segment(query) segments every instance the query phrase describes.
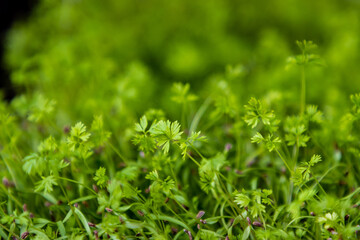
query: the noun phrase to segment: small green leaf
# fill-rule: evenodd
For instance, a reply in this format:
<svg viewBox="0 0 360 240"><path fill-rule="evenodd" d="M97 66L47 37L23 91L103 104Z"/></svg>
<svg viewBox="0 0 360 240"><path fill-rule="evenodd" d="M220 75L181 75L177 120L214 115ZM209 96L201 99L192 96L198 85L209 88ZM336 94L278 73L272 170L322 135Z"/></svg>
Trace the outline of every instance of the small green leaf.
<svg viewBox="0 0 360 240"><path fill-rule="evenodd" d="M97 198L97 196L95 195L90 195L82 197L72 200L72 202L71 200L69 204L73 205L75 203L81 202Z"/></svg>
<svg viewBox="0 0 360 240"><path fill-rule="evenodd" d="M53 187L54 185L58 185L54 176L51 175L47 177L42 177L42 180L36 183L35 191L37 192L44 191L44 193L49 193L53 191Z"/></svg>
<svg viewBox="0 0 360 240"><path fill-rule="evenodd" d="M173 122L168 121L170 120L165 121L161 120L151 127L150 130L151 136L154 137L157 142L157 145L162 148L163 151L166 155L169 151L171 142L180 140L183 132L180 132L180 125L177 121Z"/></svg>
<svg viewBox="0 0 360 240"><path fill-rule="evenodd" d="M75 213L78 217L83 225L83 226L85 229L87 233L89 238L92 239L93 239L92 233L88 224L88 222L84 215L83 214L78 208L74 208L75 212Z"/></svg>
<svg viewBox="0 0 360 240"><path fill-rule="evenodd" d="M251 227L249 226L248 225L244 231L243 235L242 236L242 240L245 240L249 238L251 230Z"/></svg>
<svg viewBox="0 0 360 240"><path fill-rule="evenodd" d="M258 132L251 138L251 142L254 143L261 143L264 139L264 137Z"/></svg>
<svg viewBox="0 0 360 240"><path fill-rule="evenodd" d="M30 232L28 233L34 234L41 239L46 240L50 240L46 234L42 231L39 230L32 227L30 227L28 231Z"/></svg>
<svg viewBox="0 0 360 240"><path fill-rule="evenodd" d="M250 202L250 198L244 194L240 193L237 193L235 196L235 198L234 202L241 206L242 207L246 207L248 206Z"/></svg>
<svg viewBox="0 0 360 240"><path fill-rule="evenodd" d="M144 224L142 222L130 219L128 220L126 220L125 223L126 228L133 229L142 229L144 228Z"/></svg>
<svg viewBox="0 0 360 240"><path fill-rule="evenodd" d="M62 222L65 223L69 220L73 213L74 212L70 209L65 217Z"/></svg>
<svg viewBox="0 0 360 240"><path fill-rule="evenodd" d="M310 161L309 162L309 166L311 166L311 167L318 163L322 161L321 156L319 155L313 155Z"/></svg>
<svg viewBox="0 0 360 240"><path fill-rule="evenodd" d="M159 179L159 176L157 170L155 170L151 172L146 175L145 178L150 180L155 181Z"/></svg>
<svg viewBox="0 0 360 240"><path fill-rule="evenodd" d="M186 229L190 229L190 227L186 224L179 220L175 218L163 215L158 215L160 214L154 215L155 214L150 214L150 216L153 220L157 220L158 219L167 221L178 225Z"/></svg>
<svg viewBox="0 0 360 240"><path fill-rule="evenodd" d="M101 167L96 171L95 176L93 179L95 180L97 185L101 188L107 187L106 186L108 182L108 178L106 174L106 169L103 167Z"/></svg>
<svg viewBox="0 0 360 240"><path fill-rule="evenodd" d="M66 237L66 230L64 225L62 221L59 221L55 223L57 224L57 225L60 233L62 237Z"/></svg>
<svg viewBox="0 0 360 240"><path fill-rule="evenodd" d="M138 132L145 132L148 125L148 122L146 117L145 115L140 118L140 123L136 123L135 126L135 130Z"/></svg>

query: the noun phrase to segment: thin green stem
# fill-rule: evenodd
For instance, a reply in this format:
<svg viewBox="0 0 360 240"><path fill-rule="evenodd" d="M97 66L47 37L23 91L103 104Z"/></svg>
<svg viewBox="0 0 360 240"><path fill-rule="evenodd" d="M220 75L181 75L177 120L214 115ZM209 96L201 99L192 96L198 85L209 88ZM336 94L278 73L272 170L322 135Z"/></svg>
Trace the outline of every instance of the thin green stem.
<svg viewBox="0 0 360 240"><path fill-rule="evenodd" d="M185 115L186 107L185 103L182 103L181 112L181 122L182 126L186 127L186 122ZM191 132L190 133L191 135Z"/></svg>
<svg viewBox="0 0 360 240"><path fill-rule="evenodd" d="M326 191L325 191L316 177L314 175L314 179L316 183L316 185L318 185L320 189L324 194L326 197L327 195Z"/></svg>
<svg viewBox="0 0 360 240"><path fill-rule="evenodd" d="M277 151L279 150L275 148L275 150L278 155L281 159L291 174L293 172L289 166L287 162L283 157L279 151Z"/></svg>
<svg viewBox="0 0 360 240"><path fill-rule="evenodd" d="M230 186L234 189L236 189L234 185L232 184L230 180L225 177L221 172L218 172L218 173Z"/></svg>
<svg viewBox="0 0 360 240"><path fill-rule="evenodd" d="M237 206L237 205L232 202L231 199L225 191L226 191L226 187L224 192L223 187L225 187L221 185L223 184L219 177L217 177L218 179L218 184L220 192L223 193L223 196L228 203L231 208L233 211L236 217L236 215L241 215L242 217L241 212L241 211Z"/></svg>
<svg viewBox="0 0 360 240"><path fill-rule="evenodd" d="M175 216L181 221L185 224L183 225L186 225L188 229L192 229L191 228L186 222L187 221L183 221L185 220L180 216L170 207L166 204L164 205L168 208L167 209L171 211L174 215Z"/></svg>
<svg viewBox="0 0 360 240"><path fill-rule="evenodd" d="M171 163L169 162L168 162L171 173L175 181L176 185L178 184L178 181L172 166L171 167Z"/></svg>
<svg viewBox="0 0 360 240"><path fill-rule="evenodd" d="M187 154L187 155L199 168L201 165L188 153Z"/></svg>
<svg viewBox="0 0 360 240"><path fill-rule="evenodd" d="M303 64L301 67L301 104L300 111L301 115L303 115L305 110L306 100L306 80L305 71L305 67Z"/></svg>
<svg viewBox="0 0 360 240"><path fill-rule="evenodd" d="M116 146L113 146L109 141L108 143L109 145L116 154L117 154L127 165L128 161L115 147Z"/></svg>
<svg viewBox="0 0 360 240"><path fill-rule="evenodd" d="M13 200L18 207L22 208L22 205L19 200L16 199L11 192L10 189L6 189L3 185L0 185L5 194L7 194L9 197L10 198Z"/></svg>
<svg viewBox="0 0 360 240"><path fill-rule="evenodd" d="M205 158L197 149L192 143L191 146L199 156L203 159L205 159Z"/></svg>
<svg viewBox="0 0 360 240"><path fill-rule="evenodd" d="M95 192L95 191L84 184L80 182L70 179L62 177L56 176L57 179L64 180L66 181L75 183L83 186L90 191L96 195L98 194Z"/></svg>
<svg viewBox="0 0 360 240"><path fill-rule="evenodd" d="M200 120L209 106L211 102L211 98L207 98L196 113L191 123L189 131L191 133L196 131L198 125Z"/></svg>
<svg viewBox="0 0 360 240"><path fill-rule="evenodd" d="M220 216L224 216L224 210L226 202L223 202L223 204L221 204L220 211ZM227 232L229 228L226 223L224 218L221 218L222 223L226 230Z"/></svg>
<svg viewBox="0 0 360 240"><path fill-rule="evenodd" d="M236 210L238 211L239 215L245 223L246 222L247 222L243 215L242 216L241 209L234 203L233 202L230 195L227 190L225 186L219 177L218 177L220 189L223 194L224 194L225 198L229 204L232 209L234 210L232 205L234 205ZM254 239L258 239L256 237L256 235L253 229L251 229L251 233L253 234ZM223 188L225 189L222 189Z"/></svg>
<svg viewBox="0 0 360 240"><path fill-rule="evenodd" d="M60 188L62 191L67 201L68 205L69 205L73 215L74 215L75 219L81 230L84 230L82 225L77 215L76 213L75 215L75 212L74 207L70 204L70 200L65 190L61 184L59 184Z"/></svg>
<svg viewBox="0 0 360 240"><path fill-rule="evenodd" d="M11 235L8 236L10 237L12 235L16 237L17 239L21 239L20 236L19 236L4 225L0 223L0 227L4 229L10 233Z"/></svg>

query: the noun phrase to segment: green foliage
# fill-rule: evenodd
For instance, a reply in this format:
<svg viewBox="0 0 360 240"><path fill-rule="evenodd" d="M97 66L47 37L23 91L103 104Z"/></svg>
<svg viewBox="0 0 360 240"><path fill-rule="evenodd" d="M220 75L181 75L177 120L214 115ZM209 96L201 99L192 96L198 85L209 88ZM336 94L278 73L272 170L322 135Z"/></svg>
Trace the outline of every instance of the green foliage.
<svg viewBox="0 0 360 240"><path fill-rule="evenodd" d="M252 97L249 101L247 106L245 104L245 108L247 111L245 118L245 122L254 129L258 124L260 120L264 125L269 126L274 123L275 117L274 113L272 111L268 111L261 101L256 99Z"/></svg>
<svg viewBox="0 0 360 240"><path fill-rule="evenodd" d="M353 92L360 87L358 71L359 49L359 7L352 1L230 1L150 0L139 3L131 0L87 1L56 1L40 0L35 10L26 22L15 24L7 37L4 60L16 94L12 100L0 100L0 170L2 181L0 188L0 239L11 239L271 239L358 239L360 230L359 193L360 95ZM294 36L301 39L312 35L313 40L294 41ZM259 9L272 9L260 14Z"/></svg>
<svg viewBox="0 0 360 240"><path fill-rule="evenodd" d="M72 151L73 151L84 143L88 140L91 134L86 132L86 127L83 123L79 122L73 127L72 126L70 133L70 137L68 137L67 141L71 150Z"/></svg>
<svg viewBox="0 0 360 240"><path fill-rule="evenodd" d="M296 41L296 43L301 51L303 53L300 55L298 55L294 57L289 57L288 59L289 64L306 65L314 64L321 65L320 58L318 55L312 53L318 48L316 47L318 46L311 41L302 40L304 41Z"/></svg>
<svg viewBox="0 0 360 240"><path fill-rule="evenodd" d="M30 121L37 122L44 120L46 120L49 116L54 110L55 102L54 100L49 100L45 99L42 95L38 95L38 97L34 100L33 105L32 107L31 105L30 112L31 112L28 117L29 122Z"/></svg>
<svg viewBox="0 0 360 240"><path fill-rule="evenodd" d="M264 190L257 190L250 192L251 198L245 194L245 191L242 193L235 192L235 198L234 202L243 208L246 208L250 213L253 218L257 218L258 216L262 216L262 214L267 211L265 211L266 207L264 204L271 205L272 201L268 196L272 194L272 190L262 189Z"/></svg>
<svg viewBox="0 0 360 240"><path fill-rule="evenodd" d="M103 119L102 115L98 115L100 116L95 116L93 121L91 125L91 129L92 135L93 140L96 146L104 146L108 140L111 136L111 132L105 130L104 127Z"/></svg>
<svg viewBox="0 0 360 240"><path fill-rule="evenodd" d="M201 135L201 131L197 132L192 132L190 136L184 141L180 144L180 149L182 150L181 154L182 154L184 161L186 157L188 153L189 148L190 149L195 147L193 146L198 142L206 142L206 137Z"/></svg>
<svg viewBox="0 0 360 240"><path fill-rule="evenodd" d="M97 185L101 188L103 188L107 185L108 177L106 175L106 169L102 167L101 167L96 171L94 179L95 180Z"/></svg>
<svg viewBox="0 0 360 240"><path fill-rule="evenodd" d="M169 152L170 146L171 143L175 141L179 141L183 132L180 132L180 125L177 121L173 122L160 120L160 121L154 124L149 130L152 137L155 139L157 146L162 147L162 149L165 154Z"/></svg>
<svg viewBox="0 0 360 240"><path fill-rule="evenodd" d="M93 143L88 141L91 135L91 133L86 132L86 127L83 123L79 122L74 125L76 126L71 127L70 134L70 135L67 139L67 144L70 150L70 151L78 153L79 156L83 159L89 158L92 153L91 150L92 144Z"/></svg>
<svg viewBox="0 0 360 240"><path fill-rule="evenodd" d="M138 135L137 133L133 139L133 143L136 145L139 145L139 149L147 153L152 152L156 149L156 144L155 139L151 137L148 130L146 130L148 124L146 116L145 115L140 119L140 123L136 123L135 126L135 131L139 132Z"/></svg>
<svg viewBox="0 0 360 240"><path fill-rule="evenodd" d="M172 95L171 100L177 103L182 104L186 104L194 101L198 99L197 98L196 95L192 94L189 93L190 86L188 83L184 85L181 83L174 83L173 87L172 88Z"/></svg>
<svg viewBox="0 0 360 240"><path fill-rule="evenodd" d="M308 162L304 162L301 164L302 166L296 168L293 176L292 177L293 181L295 185L300 185L305 183L310 180L311 171L311 167L312 167L316 164L322 161L320 155L313 155L310 161Z"/></svg>
<svg viewBox="0 0 360 240"><path fill-rule="evenodd" d="M309 136L305 134L306 130L305 125L304 125L300 123L295 123L298 121L293 118L288 118L285 126L285 130L287 133L285 136L285 141L286 139L288 145L291 146L295 145L301 147L307 147L306 143L310 140Z"/></svg>
<svg viewBox="0 0 360 240"><path fill-rule="evenodd" d="M43 177L43 179L36 184L35 191L37 192L44 191L44 193L49 193L53 191L53 187L54 185L58 185L54 176L51 175L47 177Z"/></svg>
<svg viewBox="0 0 360 240"><path fill-rule="evenodd" d="M256 143L260 143L264 142L267 149L271 152L275 149L277 144L281 143L281 139L278 137L274 137L272 136L274 135L270 134L265 138L258 132L251 138L251 142Z"/></svg>

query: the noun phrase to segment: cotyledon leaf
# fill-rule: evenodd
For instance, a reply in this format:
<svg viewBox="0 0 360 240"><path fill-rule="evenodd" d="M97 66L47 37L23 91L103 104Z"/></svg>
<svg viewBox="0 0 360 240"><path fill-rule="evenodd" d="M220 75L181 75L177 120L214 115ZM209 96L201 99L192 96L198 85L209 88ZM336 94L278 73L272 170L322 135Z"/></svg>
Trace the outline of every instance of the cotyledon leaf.
<svg viewBox="0 0 360 240"><path fill-rule="evenodd" d="M79 218L85 229L90 239L93 239L92 233L88 224L88 222L84 215L83 214L79 209L75 208L75 213Z"/></svg>
<svg viewBox="0 0 360 240"><path fill-rule="evenodd" d="M72 200L69 204L71 204L71 205L75 203L84 201L89 200L96 198L98 197L95 195L89 195L84 197L83 197Z"/></svg>
<svg viewBox="0 0 360 240"><path fill-rule="evenodd" d="M57 224L59 231L62 237L66 237L66 230L62 221L58 221Z"/></svg>

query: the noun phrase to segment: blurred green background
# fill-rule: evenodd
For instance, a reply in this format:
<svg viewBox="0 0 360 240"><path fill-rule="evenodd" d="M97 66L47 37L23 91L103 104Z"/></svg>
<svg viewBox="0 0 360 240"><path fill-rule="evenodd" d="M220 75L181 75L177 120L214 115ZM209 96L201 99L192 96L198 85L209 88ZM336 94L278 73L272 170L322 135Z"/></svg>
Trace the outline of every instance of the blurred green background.
<svg viewBox="0 0 360 240"><path fill-rule="evenodd" d="M295 44L296 40L311 40L319 46L317 53L322 57L326 67L314 67L306 69L307 85L307 102L317 104L331 117L341 117L343 107L348 101L349 94L359 91L360 84L359 63L359 38L360 34L359 21L360 1L332 0L260 0L256 1L212 0L173 0L169 1L155 0L117 0L97 1L65 0L61 1L41 0L27 20L14 25L7 37L4 61L11 75L11 80L17 95L11 104L19 115L25 115L32 105L47 105L47 99L56 101L58 125L69 124L79 120L89 122L95 114L116 117L119 125L127 126L150 108L161 108L167 110L170 118L179 119L180 115L175 103L168 100L173 82L189 82L194 93L203 97L227 95L229 90L235 97L232 104L238 107L244 105L250 96L265 97L286 102L290 114L298 110L300 95L300 73L297 67L287 68L287 57L301 53ZM230 75L236 74L231 81L222 81ZM197 100L198 107L204 100Z"/></svg>

